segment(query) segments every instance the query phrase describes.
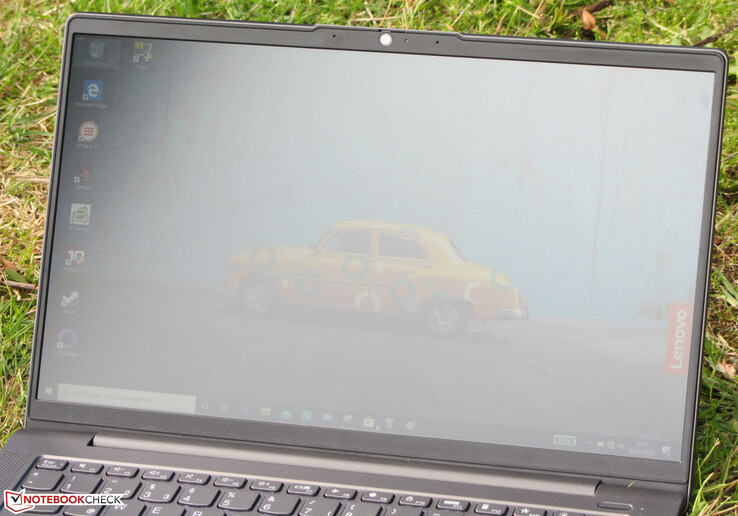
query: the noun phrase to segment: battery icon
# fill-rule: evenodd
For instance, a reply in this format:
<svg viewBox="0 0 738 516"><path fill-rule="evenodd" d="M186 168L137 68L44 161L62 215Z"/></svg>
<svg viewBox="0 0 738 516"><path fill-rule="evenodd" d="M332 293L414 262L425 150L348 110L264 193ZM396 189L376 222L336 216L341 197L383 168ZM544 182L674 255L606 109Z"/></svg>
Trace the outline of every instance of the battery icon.
<svg viewBox="0 0 738 516"><path fill-rule="evenodd" d="M572 447L576 445L576 436L554 435L553 444L559 446L567 446Z"/></svg>

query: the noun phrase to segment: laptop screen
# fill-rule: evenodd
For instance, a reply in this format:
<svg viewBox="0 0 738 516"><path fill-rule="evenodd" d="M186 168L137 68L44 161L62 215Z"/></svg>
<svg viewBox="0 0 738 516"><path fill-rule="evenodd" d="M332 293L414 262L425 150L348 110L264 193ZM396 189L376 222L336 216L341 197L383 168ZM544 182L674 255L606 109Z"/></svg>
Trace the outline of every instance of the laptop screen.
<svg viewBox="0 0 738 516"><path fill-rule="evenodd" d="M680 460L687 393L687 368L697 284L714 79L711 73L655 69L78 35L72 43L55 212L37 398L59 402L231 419L676 461Z"/></svg>

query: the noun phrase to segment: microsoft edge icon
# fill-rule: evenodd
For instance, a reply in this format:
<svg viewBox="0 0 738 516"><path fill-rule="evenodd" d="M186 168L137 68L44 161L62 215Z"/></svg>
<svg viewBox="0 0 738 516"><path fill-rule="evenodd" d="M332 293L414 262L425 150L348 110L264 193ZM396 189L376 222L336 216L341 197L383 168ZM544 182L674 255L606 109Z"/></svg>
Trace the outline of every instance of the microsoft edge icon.
<svg viewBox="0 0 738 516"><path fill-rule="evenodd" d="M102 101L103 85L103 81L95 80L85 80L84 85L82 99L83 101L100 102Z"/></svg>

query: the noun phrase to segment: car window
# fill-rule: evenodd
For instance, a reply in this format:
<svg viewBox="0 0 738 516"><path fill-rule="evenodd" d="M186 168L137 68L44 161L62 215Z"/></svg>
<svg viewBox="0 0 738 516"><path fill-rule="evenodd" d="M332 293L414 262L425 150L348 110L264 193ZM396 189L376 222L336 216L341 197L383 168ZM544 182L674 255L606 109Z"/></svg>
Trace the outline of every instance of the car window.
<svg viewBox="0 0 738 516"><path fill-rule="evenodd" d="M379 240L378 255L382 256L391 257L417 259L425 259L426 255L422 248L414 241L409 238L388 234L381 234Z"/></svg>
<svg viewBox="0 0 738 516"><path fill-rule="evenodd" d="M364 254L369 254L371 236L368 231L340 231L333 234L324 246L325 250L340 252Z"/></svg>
<svg viewBox="0 0 738 516"><path fill-rule="evenodd" d="M463 263L466 259L458 248L452 241L448 241L442 248L447 256L451 262L456 263Z"/></svg>
<svg viewBox="0 0 738 516"><path fill-rule="evenodd" d="M462 252L460 250L455 244L453 241L449 241L449 243L451 247L454 251L462 260L466 260L466 258Z"/></svg>

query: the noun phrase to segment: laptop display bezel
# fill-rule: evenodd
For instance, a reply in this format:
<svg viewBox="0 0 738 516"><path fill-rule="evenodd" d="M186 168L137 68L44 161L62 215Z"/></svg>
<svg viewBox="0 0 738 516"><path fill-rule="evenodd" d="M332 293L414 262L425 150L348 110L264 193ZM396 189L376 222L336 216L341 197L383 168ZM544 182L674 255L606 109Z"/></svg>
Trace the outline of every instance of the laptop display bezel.
<svg viewBox="0 0 738 516"><path fill-rule="evenodd" d="M417 43L410 50L384 47L377 42L381 29L320 26L304 26L113 15L81 15L71 17L66 28L59 101L36 324L34 334L32 367L26 424L30 428L55 422L69 424L90 432L107 429L138 431L259 443L278 444L388 456L588 475L648 481L688 484L691 467L706 310L709 265L718 171L718 161L727 64L726 56L717 50L526 39L409 31ZM453 441L208 417L157 413L46 401L37 398L44 315L47 303L51 229L55 221L61 143L66 111L65 100L71 65L71 43L74 36L83 34L298 47L450 56L700 71L715 73L709 146L710 152L707 163L699 261L700 276L696 286L688 375L687 406L680 462Z"/></svg>

